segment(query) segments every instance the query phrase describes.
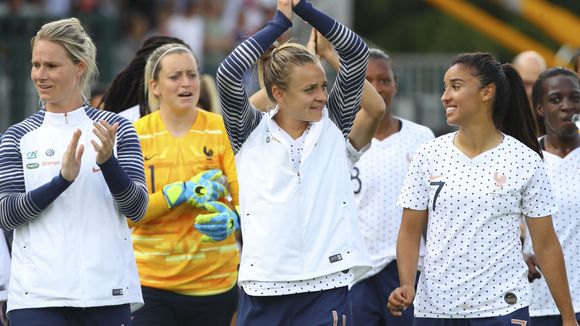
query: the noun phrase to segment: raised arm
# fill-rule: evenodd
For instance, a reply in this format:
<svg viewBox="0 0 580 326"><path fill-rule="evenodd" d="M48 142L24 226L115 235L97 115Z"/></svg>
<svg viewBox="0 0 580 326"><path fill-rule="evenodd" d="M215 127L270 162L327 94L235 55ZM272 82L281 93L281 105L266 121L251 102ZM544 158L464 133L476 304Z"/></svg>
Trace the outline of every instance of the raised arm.
<svg viewBox="0 0 580 326"><path fill-rule="evenodd" d="M224 119L225 125L234 153L238 152L244 142L253 130L260 123L261 113L251 107L248 98L243 82L243 75L261 56L292 24L290 20L291 16L291 0L278 0L278 9L273 19L261 30L238 46L222 63L218 69L216 77L219 97Z"/></svg>
<svg viewBox="0 0 580 326"><path fill-rule="evenodd" d="M360 106L361 99L368 61L368 54L369 50L367 46L359 36L337 21L316 9L309 3L305 0L301 0L293 9L295 13L307 22L323 35L334 47L340 58L340 66L335 84L329 96L328 104L327 104L331 118L343 133L344 137L347 138L350 132L354 118Z"/></svg>
<svg viewBox="0 0 580 326"><path fill-rule="evenodd" d="M356 115L349 137L351 143L355 149L359 150L365 147L372 139L385 114L386 108L384 101L371 83L365 79L361 101L361 109ZM313 28L307 47L311 50L318 54L320 58L324 59L334 70L340 70L340 60L337 54L333 49L330 43Z"/></svg>

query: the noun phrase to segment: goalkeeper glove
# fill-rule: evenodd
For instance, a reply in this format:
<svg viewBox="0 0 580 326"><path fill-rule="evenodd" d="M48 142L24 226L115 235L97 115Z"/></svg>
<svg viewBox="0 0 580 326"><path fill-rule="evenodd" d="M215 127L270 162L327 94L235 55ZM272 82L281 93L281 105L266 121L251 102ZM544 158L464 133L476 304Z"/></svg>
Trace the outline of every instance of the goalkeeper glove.
<svg viewBox="0 0 580 326"><path fill-rule="evenodd" d="M238 215L224 203L217 201L209 201L203 207L211 213L207 214L201 214L196 217L194 227L203 234L201 238L201 242L212 242L224 240L233 232L239 229Z"/></svg>
<svg viewBox="0 0 580 326"><path fill-rule="evenodd" d="M202 172L199 173L187 182L174 182L163 187L163 192L165 200L169 208L175 207L187 201L190 205L201 208L206 201L216 200L226 195L227 191L224 185L217 181L222 175L222 171L215 169Z"/></svg>
<svg viewBox="0 0 580 326"><path fill-rule="evenodd" d="M195 207L202 208L205 203L210 201L214 201L225 196L227 192L225 185L218 181L223 175L221 170L214 169L199 173L191 179L185 183L185 196L187 199L187 203Z"/></svg>
<svg viewBox="0 0 580 326"><path fill-rule="evenodd" d="M186 200L185 194L185 183L181 181L175 182L164 186L162 191L166 202L168 207L171 208L178 206Z"/></svg>

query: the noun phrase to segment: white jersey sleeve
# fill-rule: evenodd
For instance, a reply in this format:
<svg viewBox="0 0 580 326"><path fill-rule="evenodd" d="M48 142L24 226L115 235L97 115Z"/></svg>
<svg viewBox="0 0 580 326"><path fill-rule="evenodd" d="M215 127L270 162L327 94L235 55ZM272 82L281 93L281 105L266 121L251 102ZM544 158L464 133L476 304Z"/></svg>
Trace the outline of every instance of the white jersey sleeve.
<svg viewBox="0 0 580 326"><path fill-rule="evenodd" d="M554 211L553 208L556 202L544 164L539 158L533 168L534 171L532 177L524 188L524 191L522 195L522 213L528 217L534 218L548 216Z"/></svg>
<svg viewBox="0 0 580 326"><path fill-rule="evenodd" d="M429 202L429 194L430 190L429 185L425 182L426 168L428 164L428 158L424 150L434 141L429 141L420 147L413 157L406 176L398 201L399 206L416 210L426 210Z"/></svg>

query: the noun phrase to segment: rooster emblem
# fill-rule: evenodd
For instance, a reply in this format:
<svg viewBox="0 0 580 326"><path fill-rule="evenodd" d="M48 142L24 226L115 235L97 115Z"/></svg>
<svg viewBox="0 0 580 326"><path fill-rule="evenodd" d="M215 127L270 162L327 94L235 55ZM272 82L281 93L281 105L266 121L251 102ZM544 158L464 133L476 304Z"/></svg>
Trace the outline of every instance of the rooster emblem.
<svg viewBox="0 0 580 326"><path fill-rule="evenodd" d="M496 170L493 175L493 177L495 184L496 187L503 188L506 182L506 176L502 174L498 171Z"/></svg>

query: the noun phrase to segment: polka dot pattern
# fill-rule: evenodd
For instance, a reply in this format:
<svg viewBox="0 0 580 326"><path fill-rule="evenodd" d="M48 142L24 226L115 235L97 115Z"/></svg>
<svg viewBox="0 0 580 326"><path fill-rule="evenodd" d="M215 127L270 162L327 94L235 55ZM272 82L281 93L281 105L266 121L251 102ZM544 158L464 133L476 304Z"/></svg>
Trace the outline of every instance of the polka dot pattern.
<svg viewBox="0 0 580 326"><path fill-rule="evenodd" d="M352 283L354 276L350 270L345 272L339 272L327 275L306 280L284 282L284 281L271 282L263 281L246 281L240 283L246 293L253 296L264 296L287 295L299 293L314 292L347 286Z"/></svg>
<svg viewBox="0 0 580 326"><path fill-rule="evenodd" d="M428 128L404 119L396 118L401 121L401 130L394 134L382 140L373 139L371 148L363 155L351 172L351 176L358 210L359 225L371 257L373 268L365 277L373 276L379 272L396 257L396 241L401 221L402 209L396 203L406 175L409 164L415 152L421 144L434 138L433 132Z"/></svg>
<svg viewBox="0 0 580 326"><path fill-rule="evenodd" d="M453 145L454 132L427 142L418 150L409 169L399 200L401 207L429 211L429 216L423 272L420 277L415 304L415 314L419 317L442 318L473 318L503 315L529 305L530 293L527 277L527 267L522 259L519 235L519 219L522 214L533 218L550 215L558 210L543 163L539 155L512 137L505 135L501 144L471 159ZM516 300L505 300L515 294Z"/></svg>
<svg viewBox="0 0 580 326"><path fill-rule="evenodd" d="M559 239L563 250L571 295L576 312L580 312L580 267L580 172L580 147L562 158L544 151L546 169L555 193L560 211L552 216L554 228ZM558 315L560 314L552 298L544 278L532 282L532 302L530 306L530 316L538 316ZM531 248L530 237L526 237L526 247Z"/></svg>

